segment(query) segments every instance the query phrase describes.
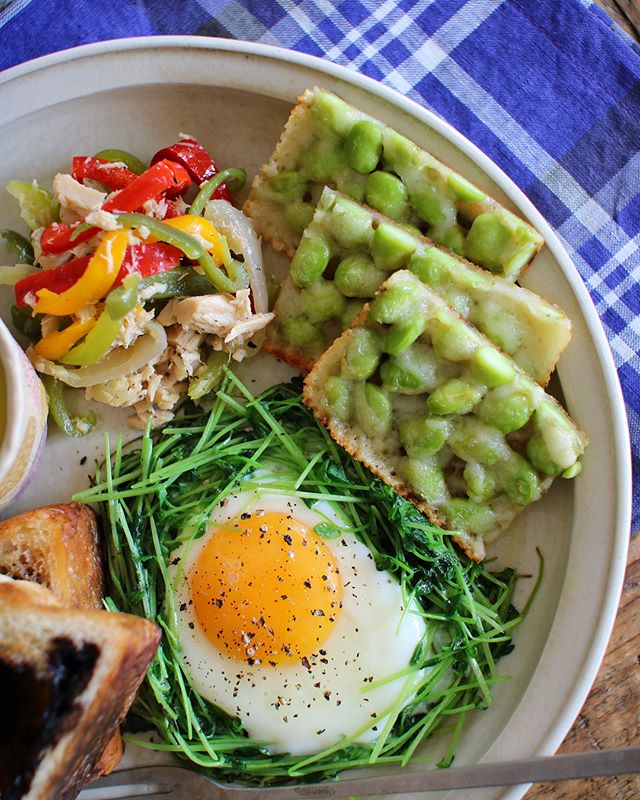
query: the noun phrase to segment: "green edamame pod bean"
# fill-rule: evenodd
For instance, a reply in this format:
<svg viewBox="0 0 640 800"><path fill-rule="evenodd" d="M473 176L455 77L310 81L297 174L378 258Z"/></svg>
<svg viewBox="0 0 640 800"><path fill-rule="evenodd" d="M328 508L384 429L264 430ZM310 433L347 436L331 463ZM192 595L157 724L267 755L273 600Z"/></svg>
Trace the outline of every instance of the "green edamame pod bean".
<svg viewBox="0 0 640 800"><path fill-rule="evenodd" d="M390 396L384 389L368 382L360 382L355 384L354 391L354 412L358 425L372 437L384 437L388 435L391 429L392 417L392 404Z"/></svg>
<svg viewBox="0 0 640 800"><path fill-rule="evenodd" d="M442 185L438 178L435 179L439 182L428 185L421 186L421 188L410 193L410 200L411 204L421 218L431 225L436 226L450 219L455 220L455 214L450 213L453 205L451 198L448 195L446 188Z"/></svg>
<svg viewBox="0 0 640 800"><path fill-rule="evenodd" d="M284 216L288 226L299 234L303 232L310 223L313 217L314 211L314 206L310 203L302 202L287 203L284 207Z"/></svg>
<svg viewBox="0 0 640 800"><path fill-rule="evenodd" d="M447 176L447 185L456 198L465 202L474 203L482 202L487 199L487 196L459 174L452 172Z"/></svg>
<svg viewBox="0 0 640 800"><path fill-rule="evenodd" d="M402 181L396 176L384 171L375 171L370 174L367 180L365 192L365 198L368 205L395 220L400 220L407 216L409 210L408 193Z"/></svg>
<svg viewBox="0 0 640 800"><path fill-rule="evenodd" d="M439 363L430 347L423 343L416 343L396 357L392 357L383 364L381 370L381 375L383 382L388 388L400 393L407 394L423 393L432 391L442 381L442 375Z"/></svg>
<svg viewBox="0 0 640 800"><path fill-rule="evenodd" d="M507 495L513 504L523 507L538 499L541 493L540 481L535 471L523 457L514 453L510 459L499 467L500 481Z"/></svg>
<svg viewBox="0 0 640 800"><path fill-rule="evenodd" d="M280 327L281 334L286 341L295 346L306 348L311 346L320 344L322 341L322 333L310 322L306 318L298 316L299 317L290 317L282 321Z"/></svg>
<svg viewBox="0 0 640 800"><path fill-rule="evenodd" d="M339 263L334 278L335 283L340 292L347 297L354 297L369 298L373 296L378 288L387 276L384 272L378 269L370 258L363 253L356 253L348 256Z"/></svg>
<svg viewBox="0 0 640 800"><path fill-rule="evenodd" d="M301 290L300 297L301 309L305 316L313 323L322 323L334 318L340 318L346 308L346 301L344 297L332 282L321 278L314 283Z"/></svg>
<svg viewBox="0 0 640 800"><path fill-rule="evenodd" d="M554 462L549 453L548 449L540 432L536 431L528 440L526 448L527 457L536 469L545 474L552 476L561 474L564 469Z"/></svg>
<svg viewBox="0 0 640 800"><path fill-rule="evenodd" d="M365 380L372 376L378 367L382 351L382 343L378 334L374 330L367 328L359 328L354 330L349 340L345 355L345 365L349 376L359 380Z"/></svg>
<svg viewBox="0 0 640 800"><path fill-rule="evenodd" d="M424 392L424 385L418 374L399 365L396 359L392 358L383 363L380 370L380 374L384 387L398 394L418 394Z"/></svg>
<svg viewBox="0 0 640 800"><path fill-rule="evenodd" d="M478 462L470 461L465 465L463 476L469 497L477 502L484 502L493 498L497 492L497 484L494 473L483 464Z"/></svg>
<svg viewBox="0 0 640 800"><path fill-rule="evenodd" d="M305 179L315 182L323 182L334 179L344 168L346 163L343 149L340 142L325 140L313 142L309 145L302 155L300 172Z"/></svg>
<svg viewBox="0 0 640 800"><path fill-rule="evenodd" d="M477 535L485 534L495 526L497 515L488 505L480 504L469 499L455 498L444 505L441 509L446 519L453 529L460 530Z"/></svg>
<svg viewBox="0 0 640 800"><path fill-rule="evenodd" d="M293 257L290 268L290 274L293 281L299 288L304 288L316 282L323 274L329 262L330 256L330 248L325 239L319 236L304 236L301 241Z"/></svg>
<svg viewBox="0 0 640 800"><path fill-rule="evenodd" d="M308 184L304 177L297 171L284 171L277 174L269 180L269 186L272 191L281 196L281 199L290 201L302 199Z"/></svg>
<svg viewBox="0 0 640 800"><path fill-rule="evenodd" d="M382 135L383 151L383 161L386 167L400 174L405 170L414 168L414 161L418 151L417 146L408 139L390 128L385 128Z"/></svg>
<svg viewBox="0 0 640 800"><path fill-rule="evenodd" d="M336 96L328 92L323 91L315 93L311 107L314 115L318 122L324 126L330 132L340 137L345 137L348 133L352 126L352 111L348 104Z"/></svg>
<svg viewBox="0 0 640 800"><path fill-rule="evenodd" d="M475 324L500 350L511 355L515 354L524 341L524 332L522 323L512 314L491 300L485 300L477 305Z"/></svg>
<svg viewBox="0 0 640 800"><path fill-rule="evenodd" d="M325 388L325 392L328 409L331 416L347 424L351 418L353 410L353 398L352 385L350 381L336 376L332 376L326 381Z"/></svg>
<svg viewBox="0 0 640 800"><path fill-rule="evenodd" d="M435 287L439 286L448 281L452 270L457 268L457 263L453 257L443 251L431 246L420 247L413 255L408 265L408 269L414 273L420 280L430 286Z"/></svg>
<svg viewBox="0 0 640 800"><path fill-rule="evenodd" d="M388 329L384 348L387 353L394 356L399 355L408 349L421 335L424 331L425 321L423 313L419 311L411 315L405 320L395 323Z"/></svg>
<svg viewBox="0 0 640 800"><path fill-rule="evenodd" d="M450 420L443 418L421 416L403 421L399 427L399 435L400 441L408 455L412 458L423 458L434 455L440 451L447 441L452 429L452 424Z"/></svg>
<svg viewBox="0 0 640 800"><path fill-rule="evenodd" d="M512 392L496 391L488 393L480 404L477 410L478 416L485 422L506 434L518 430L524 426L532 415L534 408L534 400L530 392L523 389L514 388Z"/></svg>
<svg viewBox="0 0 640 800"><path fill-rule="evenodd" d="M474 461L488 465L493 465L511 457L511 451L503 434L491 427L472 417L463 417L455 421L452 433L449 438L449 444L455 454L460 458L466 461Z"/></svg>
<svg viewBox="0 0 640 800"><path fill-rule="evenodd" d="M417 495L432 503L439 504L447 500L448 492L444 472L435 458L418 459L414 458L403 458L398 465L401 476L406 480Z"/></svg>
<svg viewBox="0 0 640 800"><path fill-rule="evenodd" d="M359 173L364 174L370 173L376 168L382 152L382 127L368 120L359 120L352 127L347 136L345 143L345 150L347 162L352 169Z"/></svg>
<svg viewBox="0 0 640 800"><path fill-rule="evenodd" d="M583 467L582 462L577 461L562 472L562 477L566 479L571 479L579 475L583 471Z"/></svg>
<svg viewBox="0 0 640 800"><path fill-rule="evenodd" d="M336 176L336 189L351 198L357 203L364 203L366 179L361 175L356 175L351 171L346 169Z"/></svg>
<svg viewBox="0 0 640 800"><path fill-rule="evenodd" d="M516 371L509 359L491 347L479 347L473 354L469 365L471 374L476 380L485 384L491 389L507 384L513 381L516 375Z"/></svg>
<svg viewBox="0 0 640 800"><path fill-rule="evenodd" d="M438 415L461 414L468 414L482 398L485 388L479 384L473 384L461 379L456 378L448 381L436 388L427 399L426 404L429 411Z"/></svg>
<svg viewBox="0 0 640 800"><path fill-rule="evenodd" d="M446 229L444 235L439 238L439 242L447 248L460 256L464 256L465 250L465 235L462 229L457 223Z"/></svg>
<svg viewBox="0 0 640 800"><path fill-rule="evenodd" d="M334 204L331 210L332 221L331 230L336 240L340 246L350 250L367 247L372 235L371 218L368 212L355 203L340 197Z"/></svg>
<svg viewBox="0 0 640 800"><path fill-rule="evenodd" d="M391 324L404 321L411 316L416 308L417 302L412 286L404 283L399 283L375 298L370 307L370 315L373 320L381 324Z"/></svg>
<svg viewBox="0 0 640 800"><path fill-rule="evenodd" d="M466 361L470 359L481 341L479 337L471 331L463 321L449 312L443 313L439 311L429 322L432 345L437 355L444 359L451 361Z"/></svg>
<svg viewBox="0 0 640 800"><path fill-rule="evenodd" d="M400 227L383 222L379 224L373 234L371 245L371 253L377 266L381 269L391 271L399 269L407 263L418 245L414 235Z"/></svg>
<svg viewBox="0 0 640 800"><path fill-rule="evenodd" d="M499 271L511 242L512 233L507 221L499 210L485 211L475 218L467 235L465 247L467 258L493 271Z"/></svg>
<svg viewBox="0 0 640 800"><path fill-rule="evenodd" d="M355 318L362 309L363 305L362 302L353 300L347 302L343 313L341 317L341 321L342 329L344 330L349 327Z"/></svg>

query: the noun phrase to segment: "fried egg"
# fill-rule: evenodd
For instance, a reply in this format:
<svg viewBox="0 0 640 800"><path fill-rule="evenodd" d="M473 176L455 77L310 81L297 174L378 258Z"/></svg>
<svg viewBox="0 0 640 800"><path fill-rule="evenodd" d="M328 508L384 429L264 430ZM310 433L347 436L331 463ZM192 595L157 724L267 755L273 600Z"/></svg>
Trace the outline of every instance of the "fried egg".
<svg viewBox="0 0 640 800"><path fill-rule="evenodd" d="M296 496L249 491L230 496L213 512L205 535L187 543L173 554L170 575L174 589L176 621L182 656L195 689L210 702L239 718L250 737L263 741L272 753L310 754L337 743L343 736L362 743L375 740L399 697L409 699L420 672L408 668L416 647L425 634L425 624L417 607L405 604L400 585L389 573L377 570L370 550L358 540L331 506L322 502L310 508ZM324 538L315 531L331 530L335 538Z"/></svg>

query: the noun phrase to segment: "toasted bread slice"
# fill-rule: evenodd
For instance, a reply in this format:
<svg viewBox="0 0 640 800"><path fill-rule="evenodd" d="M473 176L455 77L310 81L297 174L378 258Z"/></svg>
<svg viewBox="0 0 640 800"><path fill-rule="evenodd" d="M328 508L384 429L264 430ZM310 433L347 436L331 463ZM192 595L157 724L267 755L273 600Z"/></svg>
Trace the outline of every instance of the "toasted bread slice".
<svg viewBox="0 0 640 800"><path fill-rule="evenodd" d="M50 589L64 606L75 608L89 608L100 609L104 588L104 583L95 514L88 506L76 503L45 506L22 514L0 523L0 572L15 578L33 581Z"/></svg>
<svg viewBox="0 0 640 800"><path fill-rule="evenodd" d="M0 581L0 685L3 691L3 713L0 717L0 796L6 800L71 800L94 772L99 758L127 711L158 645L161 632L150 622L134 616L103 611L68 609L59 605L54 595L37 584L3 577Z"/></svg>
<svg viewBox="0 0 640 800"><path fill-rule="evenodd" d="M76 503L43 506L0 523L0 573L19 579L33 581L51 590L62 606L82 609L101 609L104 584L101 553L95 515L88 506ZM122 758L123 748L121 736L117 731L97 764L95 778L112 771Z"/></svg>
<svg viewBox="0 0 640 800"><path fill-rule="evenodd" d="M457 540L470 557L479 561L485 557L485 546L504 530L520 510L541 497L557 475L569 478L579 474L587 438L555 400L411 272L401 270L392 274L347 329L322 356L304 382L303 401L343 447L438 525L458 532Z"/></svg>

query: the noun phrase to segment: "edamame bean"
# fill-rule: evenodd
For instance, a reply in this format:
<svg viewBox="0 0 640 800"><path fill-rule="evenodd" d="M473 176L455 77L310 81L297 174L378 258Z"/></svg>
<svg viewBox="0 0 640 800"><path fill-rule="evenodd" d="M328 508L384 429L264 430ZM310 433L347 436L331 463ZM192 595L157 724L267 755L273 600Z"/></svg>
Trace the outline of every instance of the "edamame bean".
<svg viewBox="0 0 640 800"><path fill-rule="evenodd" d="M418 190L412 191L409 196L410 203L420 217L432 226L437 226L445 222L451 218L455 219L455 214L452 214L452 201L447 195L446 188L441 185L438 179L438 183L428 185L424 185Z"/></svg>
<svg viewBox="0 0 640 800"><path fill-rule="evenodd" d="M538 499L541 493L540 481L535 471L523 457L514 452L510 459L502 464L499 469L500 481L507 495L513 504L518 506L523 507Z"/></svg>
<svg viewBox="0 0 640 800"><path fill-rule="evenodd" d="M550 455L540 431L537 431L528 439L526 449L527 457L536 469L547 475L553 476L561 474L564 469L554 462Z"/></svg>
<svg viewBox="0 0 640 800"><path fill-rule="evenodd" d="M461 414L468 414L481 399L485 390L482 385L470 383L462 379L454 378L437 387L426 400L427 409L431 412L438 415Z"/></svg>
<svg viewBox="0 0 640 800"><path fill-rule="evenodd" d="M333 282L321 278L301 291L300 295L301 309L307 318L313 323L322 323L334 318L340 318L346 308L346 301Z"/></svg>
<svg viewBox="0 0 640 800"><path fill-rule="evenodd" d="M534 408L534 400L530 393L523 389L514 388L511 392L507 393L500 391L489 392L482 401L477 410L478 416L485 422L506 434L518 430L524 426L532 415Z"/></svg>
<svg viewBox="0 0 640 800"><path fill-rule="evenodd" d="M349 327L355 318L362 309L363 305L362 302L353 300L347 302L341 320L342 329L344 330Z"/></svg>
<svg viewBox="0 0 640 800"><path fill-rule="evenodd" d="M391 324L404 321L412 315L417 306L417 302L414 290L410 284L400 283L388 289L382 294L375 298L370 307L370 315L373 320L381 324Z"/></svg>
<svg viewBox="0 0 640 800"><path fill-rule="evenodd" d="M400 175L407 170L412 170L418 153L418 149L416 145L408 139L390 128L385 128L382 135L383 151L383 161L386 168L390 169Z"/></svg>
<svg viewBox="0 0 640 800"><path fill-rule="evenodd" d="M464 417L455 420L452 433L449 438L449 444L455 454L465 461L474 461L487 465L494 465L509 458L512 452L503 434L473 417Z"/></svg>
<svg viewBox="0 0 640 800"><path fill-rule="evenodd" d="M550 456L553 461L565 470L574 464L584 450L584 441L580 432L576 429L571 421L564 413L548 396L542 400L536 409L534 416L535 430L541 434Z"/></svg>
<svg viewBox="0 0 640 800"><path fill-rule="evenodd" d="M452 424L450 420L443 418L421 416L403 421L398 428L400 442L410 458L423 458L434 455L443 448L452 430Z"/></svg>
<svg viewBox="0 0 640 800"><path fill-rule="evenodd" d="M347 136L345 143L345 150L347 162L352 169L359 173L366 174L375 170L382 152L382 127L368 120L360 120L353 125Z"/></svg>
<svg viewBox="0 0 640 800"><path fill-rule="evenodd" d="M379 224L373 234L371 245L371 251L375 264L381 269L390 271L399 269L407 263L418 245L415 236L411 233L398 226L383 222Z"/></svg>
<svg viewBox="0 0 640 800"><path fill-rule="evenodd" d="M448 498L448 492L444 474L436 459L432 458L419 459L410 457L401 459L399 466L399 471L402 476L410 485L413 491L420 497L438 506Z"/></svg>
<svg viewBox="0 0 640 800"><path fill-rule="evenodd" d="M524 332L522 324L515 315L507 311L503 305L489 300L484 300L477 305L474 322L481 331L498 347L504 352L513 356L521 346L524 340Z"/></svg>
<svg viewBox="0 0 640 800"><path fill-rule="evenodd" d="M367 247L372 235L371 218L368 212L353 202L344 198L338 198L334 204L331 213L331 230L336 240L340 246L350 250Z"/></svg>
<svg viewBox="0 0 640 800"><path fill-rule="evenodd" d="M303 176L297 171L284 171L277 174L269 180L269 185L272 191L281 196L281 199L290 201L293 200L301 200L307 188L307 182Z"/></svg>
<svg viewBox="0 0 640 800"><path fill-rule="evenodd" d="M460 256L464 256L465 250L465 235L462 229L459 225L455 224L446 229L446 231L442 237L439 237L439 242L447 248Z"/></svg>
<svg viewBox="0 0 640 800"><path fill-rule="evenodd" d="M369 382L357 382L354 387L354 414L359 427L369 435L375 438L381 438L387 436L391 430L392 416L392 402L388 393L384 389Z"/></svg>
<svg viewBox="0 0 640 800"><path fill-rule="evenodd" d="M422 281L429 286L434 287L438 287L449 280L451 271L458 265L453 257L446 253L432 246L425 246L418 249L414 254L409 262L408 269L412 272Z"/></svg>
<svg viewBox="0 0 640 800"><path fill-rule="evenodd" d="M294 317L290 317L282 321L280 325L280 331L283 338L289 343L297 347L307 348L322 343L322 335L318 328L311 323L306 318L299 316Z"/></svg>
<svg viewBox="0 0 640 800"><path fill-rule="evenodd" d="M325 391L327 407L331 416L344 423L348 423L351 418L353 410L353 398L352 385L350 381L336 376L328 377L328 379L325 384Z"/></svg>
<svg viewBox="0 0 640 800"><path fill-rule="evenodd" d="M354 253L343 259L338 265L334 278L335 283L340 292L347 297L371 298L387 276L384 272L378 269L370 258L363 253Z"/></svg>
<svg viewBox="0 0 640 800"><path fill-rule="evenodd" d="M487 505L477 503L469 499L455 498L444 505L441 510L449 524L455 529L477 535L481 535L488 532L495 526L497 519L497 514Z"/></svg>
<svg viewBox="0 0 640 800"><path fill-rule="evenodd" d="M418 311L413 314L401 322L395 323L388 329L384 348L386 352L393 356L399 355L408 349L421 335L424 331L425 323L424 314Z"/></svg>
<svg viewBox="0 0 640 800"><path fill-rule="evenodd" d="M538 249L534 243L519 246L516 252L510 257L506 261L503 265L503 272L505 277L516 279L520 273L533 257Z"/></svg>
<svg viewBox="0 0 640 800"><path fill-rule="evenodd" d="M346 163L344 151L340 142L325 140L312 142L303 153L301 159L301 174L308 180L321 183L335 178L344 168Z"/></svg>
<svg viewBox="0 0 640 800"><path fill-rule="evenodd" d="M344 359L345 366L349 376L359 380L365 380L373 375L378 367L382 351L382 343L378 334L370 328L359 328L354 330L349 340Z"/></svg>
<svg viewBox="0 0 640 800"><path fill-rule="evenodd" d="M325 239L319 236L303 236L290 264L290 274L293 281L299 288L304 288L316 282L323 274L329 262L330 256L330 248Z"/></svg>
<svg viewBox="0 0 640 800"><path fill-rule="evenodd" d="M481 341L478 336L474 334L464 322L449 312L443 312L439 310L435 316L429 321L431 339L433 348L438 356L449 361L466 361L470 359Z"/></svg>
<svg viewBox="0 0 640 800"><path fill-rule="evenodd" d="M337 190L347 195L359 204L364 202L366 181L362 175L355 175L352 171L346 169L336 177L336 186Z"/></svg>
<svg viewBox="0 0 640 800"><path fill-rule="evenodd" d="M345 137L348 133L352 126L352 119L353 113L348 104L336 96L328 92L315 93L311 107L312 111L316 119L330 132L340 137Z"/></svg>
<svg viewBox="0 0 640 800"><path fill-rule="evenodd" d="M498 209L481 213L475 218L467 235L465 248L467 257L472 261L493 271L500 272L505 252L510 245L512 236L511 227L502 213Z"/></svg>
<svg viewBox="0 0 640 800"><path fill-rule="evenodd" d="M507 384L513 381L516 375L516 371L509 359L491 347L480 347L475 350L473 354L469 365L471 374L476 380L485 384L491 389Z"/></svg>
<svg viewBox="0 0 640 800"><path fill-rule="evenodd" d="M416 343L399 355L383 363L381 370L381 376L385 385L389 388L400 393L407 394L430 392L442 381L440 365L428 344Z"/></svg>
<svg viewBox="0 0 640 800"><path fill-rule="evenodd" d="M314 211L314 206L310 203L300 201L288 203L284 206L284 216L289 227L297 233L302 233L310 223L313 217Z"/></svg>
<svg viewBox="0 0 640 800"><path fill-rule="evenodd" d="M471 499L477 502L485 502L493 498L497 492L497 488L495 476L485 465L478 462L471 461L466 463L463 474L463 476L468 493Z"/></svg>
<svg viewBox="0 0 640 800"><path fill-rule="evenodd" d="M402 181L396 176L384 171L375 171L370 174L367 180L365 192L365 198L368 205L395 220L400 220L407 216L409 210L408 193Z"/></svg>
<svg viewBox="0 0 640 800"><path fill-rule="evenodd" d="M456 198L463 201L471 203L477 203L482 202L488 198L484 193L464 178L456 173L452 172L447 176L447 185Z"/></svg>
<svg viewBox="0 0 640 800"><path fill-rule="evenodd" d="M419 375L412 371L403 368L394 358L384 361L381 367L380 372L384 387L398 394L421 394L424 390L423 383Z"/></svg>

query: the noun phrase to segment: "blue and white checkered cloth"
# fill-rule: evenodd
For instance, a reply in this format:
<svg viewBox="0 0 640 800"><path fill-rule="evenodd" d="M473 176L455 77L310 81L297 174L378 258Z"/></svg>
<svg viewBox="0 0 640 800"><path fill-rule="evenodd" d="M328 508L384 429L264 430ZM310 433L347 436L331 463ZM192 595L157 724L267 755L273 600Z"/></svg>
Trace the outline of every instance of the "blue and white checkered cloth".
<svg viewBox="0 0 640 800"><path fill-rule="evenodd" d="M61 49L110 38L162 34L199 34L273 44L324 57L383 82L438 113L478 145L521 187L559 234L588 287L609 339L625 396L631 432L634 473L633 530L640 528L640 107L640 48L589 0L297 0L138 0L128 3L105 0L0 0L0 69Z"/></svg>

